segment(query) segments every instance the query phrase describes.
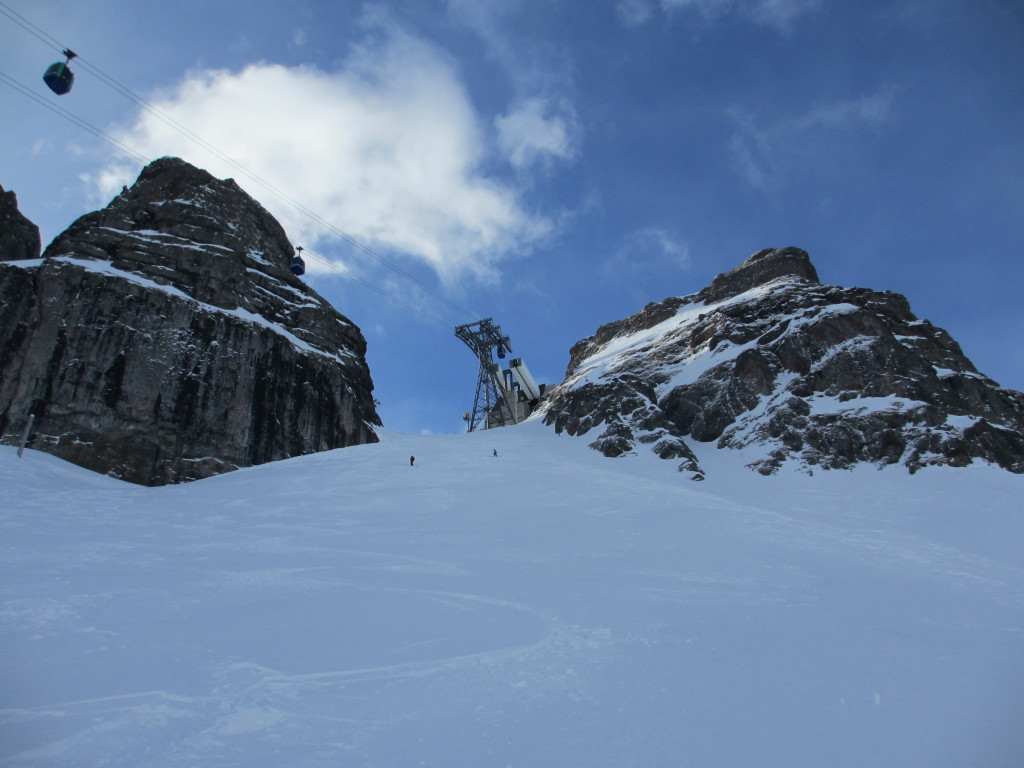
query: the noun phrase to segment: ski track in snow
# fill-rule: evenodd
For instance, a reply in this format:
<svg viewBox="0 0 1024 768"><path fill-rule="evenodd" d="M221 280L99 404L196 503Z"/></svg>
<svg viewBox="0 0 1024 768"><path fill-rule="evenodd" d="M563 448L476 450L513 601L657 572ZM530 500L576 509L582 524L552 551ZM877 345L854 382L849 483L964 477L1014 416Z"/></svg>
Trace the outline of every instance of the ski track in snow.
<svg viewBox="0 0 1024 768"><path fill-rule="evenodd" d="M898 469L764 476L735 468L742 453L699 449L710 480L694 484L651 455L610 460L533 422L487 433L427 437L382 433L382 443L289 460L181 486L147 489L101 477L38 453L0 447L0 639L0 766L528 766L988 766L1010 768L1024 751L1018 725L1024 712L1024 524L1019 503L1024 479L987 467L927 470L911 476Z"/></svg>

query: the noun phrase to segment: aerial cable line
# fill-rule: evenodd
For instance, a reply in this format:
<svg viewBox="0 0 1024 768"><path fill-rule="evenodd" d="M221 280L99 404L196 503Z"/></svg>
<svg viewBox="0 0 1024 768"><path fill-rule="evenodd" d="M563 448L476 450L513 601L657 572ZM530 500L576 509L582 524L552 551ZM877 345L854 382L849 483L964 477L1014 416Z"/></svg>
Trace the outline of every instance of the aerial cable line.
<svg viewBox="0 0 1024 768"><path fill-rule="evenodd" d="M31 89L27 87L0 71L0 81L6 82L9 86L13 88L81 128L91 133L141 163L146 163L145 157L92 124L63 108L54 104L50 101L41 97Z"/></svg>
<svg viewBox="0 0 1024 768"><path fill-rule="evenodd" d="M0 0L0 13L2 13L20 26L46 44L50 44L55 45L58 50L64 49L56 40L30 22L7 5Z"/></svg>
<svg viewBox="0 0 1024 768"><path fill-rule="evenodd" d="M143 156L99 129L70 112L47 101L22 84L0 71L0 80L87 131L141 162L146 162ZM426 311L406 300L356 275L344 266L306 249L306 253L317 257L328 269L353 281L367 288L442 327L449 330L453 328L452 324Z"/></svg>
<svg viewBox="0 0 1024 768"><path fill-rule="evenodd" d="M77 56L78 63L107 85L202 148L214 155L286 202L356 249L414 284L449 307L475 319L479 315L452 301L442 294L383 257L347 233L338 228L298 201L175 120L140 96L81 57ZM42 41L53 45L60 50L65 50L60 42L16 12L0 0L0 11ZM128 152L134 159L139 159L138 153Z"/></svg>
<svg viewBox="0 0 1024 768"><path fill-rule="evenodd" d="M117 149L144 163L146 159L140 154L74 114L43 99L27 87L0 71L0 80L75 124L109 143ZM327 269L345 277L367 288L442 327L449 330L453 328L452 324L426 311L406 300L360 277L342 265L328 259L304 248L307 254L315 256L325 265Z"/></svg>
<svg viewBox="0 0 1024 768"><path fill-rule="evenodd" d="M326 268L354 281L438 325L448 330L453 328L452 324L434 315L382 288L359 277L343 265L329 260L308 249L303 249L304 253L313 256L322 261Z"/></svg>

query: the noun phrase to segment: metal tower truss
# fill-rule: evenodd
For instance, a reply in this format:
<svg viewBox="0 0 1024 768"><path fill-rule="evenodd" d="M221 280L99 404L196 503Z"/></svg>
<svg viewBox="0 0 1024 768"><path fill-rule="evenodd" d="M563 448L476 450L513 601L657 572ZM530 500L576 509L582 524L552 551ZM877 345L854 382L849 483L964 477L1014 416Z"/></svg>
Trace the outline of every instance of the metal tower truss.
<svg viewBox="0 0 1024 768"><path fill-rule="evenodd" d="M506 380L500 366L493 361L492 353L502 360L512 350L509 337L502 334L500 326L495 325L491 318L459 326L454 333L473 351L479 362L479 369L473 410L466 415L470 431L505 425L505 409L515 421L515 400L516 394L511 382ZM505 400L506 409L499 408L499 397Z"/></svg>

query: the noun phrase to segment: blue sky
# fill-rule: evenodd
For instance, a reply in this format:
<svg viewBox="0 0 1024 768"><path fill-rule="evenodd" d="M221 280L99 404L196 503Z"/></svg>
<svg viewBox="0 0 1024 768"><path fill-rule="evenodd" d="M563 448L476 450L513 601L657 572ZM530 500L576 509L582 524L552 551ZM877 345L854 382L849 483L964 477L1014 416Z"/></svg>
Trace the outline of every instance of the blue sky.
<svg viewBox="0 0 1024 768"><path fill-rule="evenodd" d="M313 254L308 282L363 329L384 425L398 431L456 432L472 403L477 363L452 328L482 317L494 317L539 381L561 381L571 344L652 301L692 293L760 248L794 245L807 249L824 283L903 292L916 314L950 331L979 369L1009 388L1024 389L1022 285L1024 281L1024 5L1013 0L560 0L406 0L402 2L313 2L1 0L0 73L150 159L171 153L239 183L281 219L293 240ZM0 185L17 193L21 208L49 241L81 214L103 206L142 165L0 79ZM327 229L104 83L92 70L111 78L331 225ZM57 98L45 90L40 74L65 45L83 56L73 93ZM338 274L337 265L420 309L418 313ZM364 245L403 274L353 247L341 233ZM39 28L34 36L3 12L15 12Z"/></svg>

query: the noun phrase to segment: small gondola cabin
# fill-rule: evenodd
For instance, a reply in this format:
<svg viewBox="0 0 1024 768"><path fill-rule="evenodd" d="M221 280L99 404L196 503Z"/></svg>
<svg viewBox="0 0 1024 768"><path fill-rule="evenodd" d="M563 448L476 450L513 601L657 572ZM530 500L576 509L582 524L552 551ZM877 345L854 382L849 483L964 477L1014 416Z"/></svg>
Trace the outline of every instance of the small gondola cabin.
<svg viewBox="0 0 1024 768"><path fill-rule="evenodd" d="M58 95L63 95L69 92L72 88L74 80L74 75L65 62L56 62L47 69L43 77L44 81L52 91Z"/></svg>
<svg viewBox="0 0 1024 768"><path fill-rule="evenodd" d="M67 58L66 62L56 62L49 66L43 76L44 81L53 92L58 95L63 95L67 93L72 89L74 81L74 75L68 65L71 59L76 57L76 54L68 49L62 51Z"/></svg>

